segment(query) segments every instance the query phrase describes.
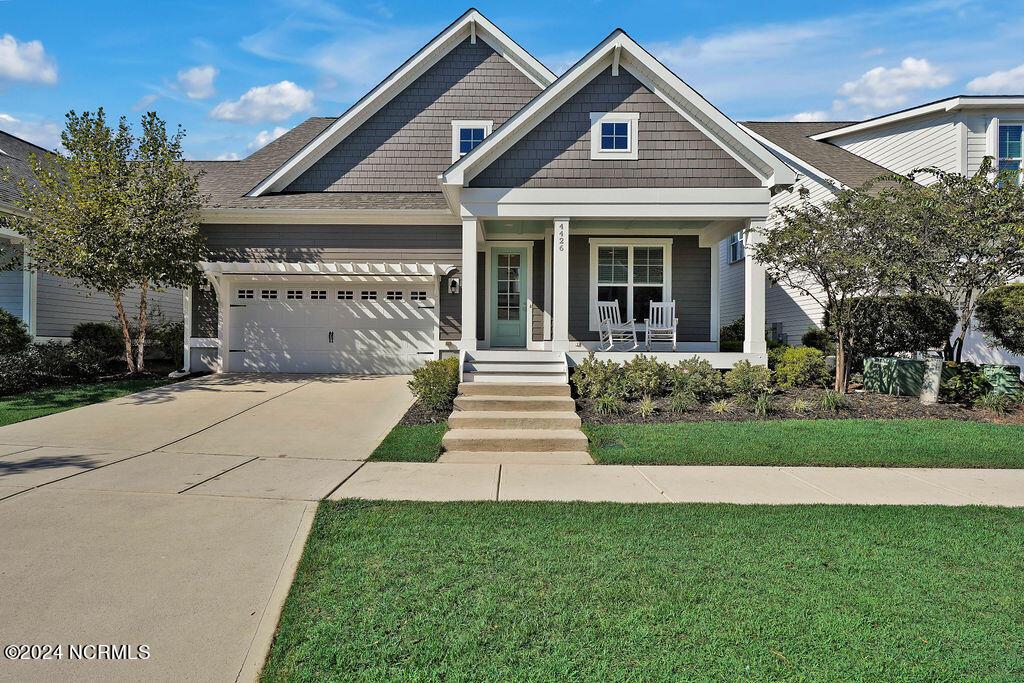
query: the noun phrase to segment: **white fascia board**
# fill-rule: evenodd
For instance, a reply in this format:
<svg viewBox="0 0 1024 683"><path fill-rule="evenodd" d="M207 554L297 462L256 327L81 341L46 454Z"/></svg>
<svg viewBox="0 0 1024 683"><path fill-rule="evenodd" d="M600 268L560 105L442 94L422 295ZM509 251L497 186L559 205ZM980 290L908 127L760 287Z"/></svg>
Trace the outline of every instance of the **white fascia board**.
<svg viewBox="0 0 1024 683"><path fill-rule="evenodd" d="M809 163L785 149L741 124L737 124L742 128L753 138L771 150L773 150L786 159L792 160L792 164L799 166L814 174L819 179L838 188L846 188L846 185Z"/></svg>
<svg viewBox="0 0 1024 683"><path fill-rule="evenodd" d="M790 184L795 180L792 170L751 138L735 123L653 57L624 32L617 29L536 98L512 117L475 149L450 167L441 177L445 184L464 185L531 130L559 106L582 88L618 56L621 63L631 67L633 74L674 109L712 139L718 142L767 185Z"/></svg>
<svg viewBox="0 0 1024 683"><path fill-rule="evenodd" d="M555 80L555 75L476 10L469 10L409 59L329 126L248 193L248 196L259 196L267 192L280 191L325 154L336 146L363 123L470 35L472 31L540 87L545 88Z"/></svg>
<svg viewBox="0 0 1024 683"><path fill-rule="evenodd" d="M287 209L246 209L202 209L201 214L202 222L208 224L233 224L238 223L261 224L338 224L361 225L403 225L414 226L461 225L460 220L450 211L445 209L393 211L375 210Z"/></svg>

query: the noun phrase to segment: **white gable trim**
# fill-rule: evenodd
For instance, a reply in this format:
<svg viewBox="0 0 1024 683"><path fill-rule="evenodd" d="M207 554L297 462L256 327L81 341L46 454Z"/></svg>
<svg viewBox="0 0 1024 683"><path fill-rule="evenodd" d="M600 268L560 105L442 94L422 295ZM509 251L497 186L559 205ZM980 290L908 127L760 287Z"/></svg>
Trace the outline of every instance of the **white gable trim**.
<svg viewBox="0 0 1024 683"><path fill-rule="evenodd" d="M966 96L949 98L881 116L864 121L810 136L812 140L821 141L863 131L886 126L906 120L926 116L931 114L966 109L980 109L1006 107L1017 107L1024 106L1024 97L1007 97Z"/></svg>
<svg viewBox="0 0 1024 683"><path fill-rule="evenodd" d="M468 37L482 39L500 55L516 67L542 89L555 81L555 75L476 10L472 8L443 31L329 126L248 193L248 196L259 196L268 192L281 191L407 87Z"/></svg>
<svg viewBox="0 0 1024 683"><path fill-rule="evenodd" d="M493 162L562 104L574 95L616 59L647 87L711 139L717 142L768 186L794 183L794 175L791 169L647 52L619 28L572 67L545 91L512 117L480 145L449 168L441 177L445 186L463 186Z"/></svg>

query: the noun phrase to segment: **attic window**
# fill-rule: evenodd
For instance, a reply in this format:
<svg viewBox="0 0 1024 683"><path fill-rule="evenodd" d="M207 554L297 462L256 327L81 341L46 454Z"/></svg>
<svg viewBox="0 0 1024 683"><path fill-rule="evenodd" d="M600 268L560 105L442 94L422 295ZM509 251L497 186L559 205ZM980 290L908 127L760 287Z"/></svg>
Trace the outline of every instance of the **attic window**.
<svg viewBox="0 0 1024 683"><path fill-rule="evenodd" d="M591 112L591 152L590 159L595 160L608 160L612 159L627 160L638 160L638 132L639 112Z"/></svg>
<svg viewBox="0 0 1024 683"><path fill-rule="evenodd" d="M485 137L491 133L493 126L493 121L475 120L452 121L452 162L456 161L463 156L471 151L482 142Z"/></svg>

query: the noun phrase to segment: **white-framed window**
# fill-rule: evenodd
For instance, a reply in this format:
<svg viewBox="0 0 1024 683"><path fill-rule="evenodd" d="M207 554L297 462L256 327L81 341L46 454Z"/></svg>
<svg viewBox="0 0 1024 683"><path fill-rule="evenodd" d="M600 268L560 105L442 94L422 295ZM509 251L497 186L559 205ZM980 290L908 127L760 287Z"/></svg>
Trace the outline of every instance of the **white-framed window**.
<svg viewBox="0 0 1024 683"><path fill-rule="evenodd" d="M377 301L377 292L372 290L363 290L361 292L360 299L364 301Z"/></svg>
<svg viewBox="0 0 1024 683"><path fill-rule="evenodd" d="M310 300L327 300L327 290L310 290L309 295Z"/></svg>
<svg viewBox="0 0 1024 683"><path fill-rule="evenodd" d="M390 290L386 292L386 301L399 301L403 300L403 292L399 290L392 291Z"/></svg>
<svg viewBox="0 0 1024 683"><path fill-rule="evenodd" d="M266 300L276 300L278 297L278 289L262 289L260 295L261 299Z"/></svg>
<svg viewBox="0 0 1024 683"><path fill-rule="evenodd" d="M728 242L728 259L729 263L735 263L744 259L745 257L745 250L742 232L738 232L730 235Z"/></svg>
<svg viewBox="0 0 1024 683"><path fill-rule="evenodd" d="M482 142L485 137L491 133L494 122L486 120L454 120L452 124L452 161L454 162L469 152Z"/></svg>
<svg viewBox="0 0 1024 683"><path fill-rule="evenodd" d="M352 290L337 290L337 300L354 300L354 294Z"/></svg>
<svg viewBox="0 0 1024 683"><path fill-rule="evenodd" d="M410 300L415 301L426 301L428 297L426 291L410 291Z"/></svg>
<svg viewBox="0 0 1024 683"><path fill-rule="evenodd" d="M242 300L249 300L254 299L254 289L238 289L236 295L237 299Z"/></svg>
<svg viewBox="0 0 1024 683"><path fill-rule="evenodd" d="M617 301L622 320L634 320L641 326L650 313L649 303L671 301L671 239L641 239L591 238L590 243L590 330L598 331L597 301Z"/></svg>
<svg viewBox="0 0 1024 683"><path fill-rule="evenodd" d="M1024 135L1024 123L1018 122L1000 123L998 130L998 171L1014 170L1019 171L1024 168L1024 161L1022 139ZM1018 174L1018 182L1020 182L1020 174Z"/></svg>
<svg viewBox="0 0 1024 683"><path fill-rule="evenodd" d="M591 150L590 159L595 160L609 160L613 159L628 160L638 160L638 131L640 114L636 112L591 112Z"/></svg>
<svg viewBox="0 0 1024 683"><path fill-rule="evenodd" d="M286 290L286 300L303 300L303 290Z"/></svg>

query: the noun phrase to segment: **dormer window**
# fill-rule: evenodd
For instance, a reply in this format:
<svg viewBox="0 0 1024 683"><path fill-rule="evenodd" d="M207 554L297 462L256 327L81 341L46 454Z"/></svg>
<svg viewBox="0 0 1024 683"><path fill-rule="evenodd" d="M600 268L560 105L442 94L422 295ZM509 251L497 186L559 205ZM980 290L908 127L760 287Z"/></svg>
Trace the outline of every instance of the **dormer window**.
<svg viewBox="0 0 1024 683"><path fill-rule="evenodd" d="M591 112L591 153L590 158L594 160L606 160L610 159L633 160L638 159L638 133L639 113L633 112Z"/></svg>
<svg viewBox="0 0 1024 683"><path fill-rule="evenodd" d="M456 161L463 156L471 151L483 141L485 137L491 133L493 125L492 121L474 120L452 121L452 162Z"/></svg>

